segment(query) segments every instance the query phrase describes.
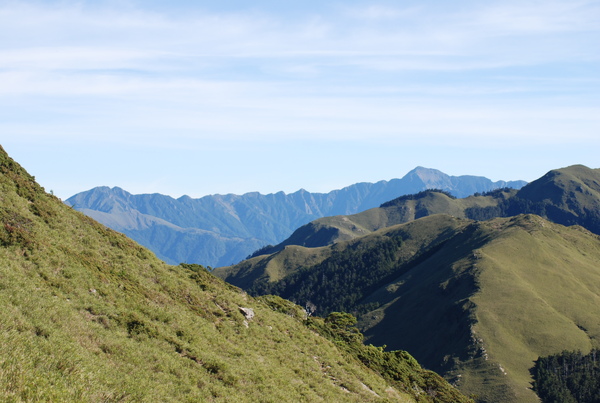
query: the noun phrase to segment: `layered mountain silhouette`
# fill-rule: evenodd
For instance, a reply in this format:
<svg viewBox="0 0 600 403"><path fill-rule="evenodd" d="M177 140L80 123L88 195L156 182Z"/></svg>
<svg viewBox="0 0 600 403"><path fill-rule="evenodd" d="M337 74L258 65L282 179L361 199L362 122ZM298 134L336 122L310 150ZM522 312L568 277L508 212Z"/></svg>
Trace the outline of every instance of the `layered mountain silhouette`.
<svg viewBox="0 0 600 403"><path fill-rule="evenodd" d="M503 188L459 199L447 192L435 190L428 190L410 195L406 195L384 203L379 207L355 214L326 217L315 220L293 232L291 236L279 244L261 249L256 254L269 254L280 250L289 245L296 245L312 247L329 245L338 241L352 239L385 227L407 222L433 214L448 214L456 217L483 220L499 217L508 217L520 214L536 214L563 225L580 225L600 235L600 170L578 165L569 167L551 171L539 179L519 189Z"/></svg>
<svg viewBox="0 0 600 403"><path fill-rule="evenodd" d="M239 262L258 249L267 245L280 243L299 227L321 217L354 213L375 207L399 196L433 188L444 190L458 197L505 187L519 188L525 185L525 181L493 182L487 178L475 176L450 176L434 169L417 167L402 178L374 183L360 183L327 193L313 193L303 190L290 194L280 193L264 195L258 193L215 195L195 199L185 196L177 199L159 194L133 195L120 188L99 187L73 196L65 202L69 205L111 228L125 234L153 251L160 258L169 263L176 264L181 262L196 263L212 266L223 266Z"/></svg>
<svg viewBox="0 0 600 403"><path fill-rule="evenodd" d="M478 400L494 402L538 401L531 387L530 370L538 357L568 350L588 351L599 347L600 325L600 229L600 170L578 165L553 171L519 190L504 189L460 199L434 190L398 198L373 209L354 215L323 218L299 229L287 240L269 253L254 257L234 266L217 268L214 273L254 294L276 294L306 306L322 316L333 311L348 311L356 314L369 343L407 350L426 366L443 374L465 393L478 395Z"/></svg>
<svg viewBox="0 0 600 403"><path fill-rule="evenodd" d="M334 315L326 319L307 318L303 309L278 297L254 298L215 277L199 265L169 266L135 242L81 214L45 192L26 171L10 158L0 146L0 346L0 401L229 401L244 402L267 401L287 402L308 401L389 402L465 402L470 401L433 372L423 370L410 355L402 351L390 353L361 343L362 338L347 315Z"/></svg>

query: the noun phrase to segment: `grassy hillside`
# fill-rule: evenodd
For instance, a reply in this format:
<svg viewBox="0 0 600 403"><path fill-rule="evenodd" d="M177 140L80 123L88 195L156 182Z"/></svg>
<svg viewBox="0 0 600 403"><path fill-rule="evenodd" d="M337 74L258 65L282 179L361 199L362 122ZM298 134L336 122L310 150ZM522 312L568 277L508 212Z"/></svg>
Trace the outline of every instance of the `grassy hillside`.
<svg viewBox="0 0 600 403"><path fill-rule="evenodd" d="M334 311L365 312L378 305L378 301L366 300L376 287L408 271L416 264L427 257L449 239L465 229L469 222L446 216L432 216L427 219L401 226L391 227L364 237L344 242L339 242L328 248L304 248L296 246L290 246L278 253L262 259L255 258L231 268L231 276L227 276L226 269L217 269L217 274L224 277L228 281L238 285L238 281L243 273L259 273L258 267L266 263L267 268L274 260L284 267L277 272L286 275L277 280L267 270L245 289L254 295L275 294L305 304L309 302L315 305L317 314L324 315Z"/></svg>
<svg viewBox="0 0 600 403"><path fill-rule="evenodd" d="M553 224L536 216L526 216L515 219L499 220L501 234L480 251L481 259L480 292L472 299L477 307L477 325L473 330L488 354L489 360L497 363L515 382L517 391L530 387L531 377L528 369L538 357L567 350L578 350L589 352L592 347L599 348L600 338L600 241L598 237L579 227L568 228ZM475 377L466 390L481 389L480 378Z"/></svg>
<svg viewBox="0 0 600 403"><path fill-rule="evenodd" d="M579 227L568 228L551 223L536 216L520 216L508 219L504 218L479 224L471 237L484 242L466 242L461 237L411 272L382 287L373 296L384 303L380 308L363 316L362 326L370 342L388 344L392 349L401 346L430 368L443 372L465 392L475 394L487 401L535 401L535 397L528 390L531 380L529 370L538 357L566 349L587 351L598 344L600 328L596 319L600 313L600 242L598 237ZM425 343L422 335L435 327L444 335L453 335L452 340L462 340L462 346L451 345L440 335L438 340L430 339ZM452 304L439 302L450 295ZM423 348L424 345L436 345L439 349ZM398 323L412 323L408 328Z"/></svg>
<svg viewBox="0 0 600 403"><path fill-rule="evenodd" d="M483 194L477 193L471 196L459 199L446 192L439 190L426 190L415 194L402 196L384 203L379 207L351 215L326 217L318 219L299 228L287 239L277 245L263 248L254 253L253 256L275 253L290 245L313 247L323 246L363 236L379 229L407 222L433 214L447 214L455 217L479 220L486 220L498 217L508 217L520 214L537 214L554 222L565 225L580 225L600 235L600 169L591 169L580 164L569 167L550 171L541 178L527 185L519 190L506 188L494 190Z"/></svg>
<svg viewBox="0 0 600 403"><path fill-rule="evenodd" d="M232 266L217 268L213 270L213 274L230 282L239 287L247 290L258 284L276 282L296 272L299 267L307 266L311 266L319 263L331 255L332 249L327 247L315 248L306 248L294 245L286 246L280 253L264 256L266 255L248 259L236 265Z"/></svg>
<svg viewBox="0 0 600 403"><path fill-rule="evenodd" d="M268 244L277 244L289 236L296 228L320 217L343 214L350 214L372 208L396 197L434 187L462 196L508 186L523 187L524 181L494 182L482 177L468 176L453 177L436 170L418 167L401 179L371 183L359 183L327 193L312 193L302 189L289 195L282 192L265 195L253 192L242 195L211 195L196 199L185 196L176 199L160 194L131 194L120 188L98 187L71 197L65 202L112 229L123 233L155 252L158 257L169 263L177 264L183 262L215 266L223 266L239 262L258 248Z"/></svg>
<svg viewBox="0 0 600 403"><path fill-rule="evenodd" d="M324 401L467 401L446 383L435 381L419 386L416 382L422 378L433 379L408 356L388 366L407 374L410 384L368 367L342 343L325 338L309 328L300 308L288 302L274 304L271 298L254 299L238 288L228 285L197 265L169 266L129 239L97 223L48 194L0 148L0 332L0 400L9 402L32 401L136 401L260 401L271 402Z"/></svg>
<svg viewBox="0 0 600 403"><path fill-rule="evenodd" d="M588 351L600 341L600 238L579 226L564 227L534 215L523 215L480 222L442 215L434 215L377 231L363 237L320 248L306 248L291 246L273 255L255 258L240 265L251 275L251 266L258 267L266 261L291 262L290 266L278 270L286 276L276 279L264 275L249 288L253 293L273 292L302 304L309 302L315 305L319 314L326 314L333 310L345 310L359 314L359 325L370 343L408 351L427 367L442 373L465 393L478 395L481 401L537 401L536 395L530 389L531 377L529 371L537 357L569 350ZM318 256L318 259L302 261L301 256ZM230 278L235 279L236 268L229 268ZM295 259L288 258L293 250Z"/></svg>
<svg viewBox="0 0 600 403"><path fill-rule="evenodd" d="M461 199L454 197L448 193L438 190L428 190L412 195L405 195L385 203L378 207L356 214L345 216L335 216L318 219L296 230L288 239L277 245L260 250L255 254L271 254L279 251L289 245L296 245L310 247L316 247L330 245L337 242L349 240L369 234L380 229L404 223L427 216L437 214L445 214L461 218L471 218L469 213L473 211L485 211L488 216L488 209L497 207L499 203L515 195L518 190L510 189L500 189L484 195L476 195Z"/></svg>

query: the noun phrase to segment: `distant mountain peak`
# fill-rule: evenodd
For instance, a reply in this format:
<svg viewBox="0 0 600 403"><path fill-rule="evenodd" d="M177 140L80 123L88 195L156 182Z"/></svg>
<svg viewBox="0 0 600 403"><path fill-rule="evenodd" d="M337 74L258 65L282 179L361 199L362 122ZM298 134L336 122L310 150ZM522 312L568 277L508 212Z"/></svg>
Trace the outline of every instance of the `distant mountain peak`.
<svg viewBox="0 0 600 403"><path fill-rule="evenodd" d="M439 402L471 402L435 373L423 369L410 354L403 351L391 352L362 344L362 338L350 315L342 317L343 332L322 318L308 318L303 308L277 297L255 299L216 278L202 266L190 264L168 266L151 253L123 235L111 230L66 206L57 197L46 193L30 174L8 156L0 146L0 336L1 350L0 401L92 401L107 400L148 401L346 401L350 402L387 401L417 402L423 391L445 398ZM377 357L375 366L363 361L362 356ZM349 321L352 340L344 338ZM110 188L95 189L112 195Z"/></svg>
<svg viewBox="0 0 600 403"><path fill-rule="evenodd" d="M407 174L403 179L414 180L418 178L424 185L428 188L434 187L439 188L450 186L452 181L451 179L452 177L436 169L427 168L420 166L418 166Z"/></svg>
<svg viewBox="0 0 600 403"><path fill-rule="evenodd" d="M205 196L201 198L182 197L178 199L158 194L133 195L118 187L99 187L76 195L68 199L67 203L109 226L117 222L140 223L140 227L116 228L172 263L187 262L214 266L224 266L238 262L256 250L268 244L278 244L288 237L298 228L316 219L327 216L354 214L375 207L401 196L435 188L448 192L457 197L463 197L478 192L485 192L507 186L521 188L526 182L495 182L483 177L451 177L436 169L418 166L400 179L384 180L374 183L362 182L326 193L313 193L302 188L288 195L282 191L265 195L255 192L238 195L233 194ZM159 224L161 219L173 225L167 227ZM146 225L150 216L160 220L151 220L154 225ZM112 216L94 214L92 210L108 214ZM148 219L138 220L142 216Z"/></svg>
<svg viewBox="0 0 600 403"><path fill-rule="evenodd" d="M408 172L406 176L410 175L412 173L433 172L438 173L443 175L447 175L446 174L437 169L420 166L418 166Z"/></svg>

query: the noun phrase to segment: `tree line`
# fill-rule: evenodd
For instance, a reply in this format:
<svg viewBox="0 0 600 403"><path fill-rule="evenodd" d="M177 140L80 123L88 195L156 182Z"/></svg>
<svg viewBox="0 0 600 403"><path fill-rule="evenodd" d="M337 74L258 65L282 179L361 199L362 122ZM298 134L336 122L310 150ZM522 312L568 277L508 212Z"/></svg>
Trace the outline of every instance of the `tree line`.
<svg viewBox="0 0 600 403"><path fill-rule="evenodd" d="M396 206L400 204L405 201L413 200L417 200L423 198L429 194L434 193L439 193L443 194L452 199L456 199L456 197L450 193L446 191L439 189L428 189L423 191L413 194L404 195L384 203L380 205L380 208L391 207Z"/></svg>
<svg viewBox="0 0 600 403"><path fill-rule="evenodd" d="M302 268L277 282L271 282L265 281L254 284L248 291L251 295L275 294L295 302L303 306L310 302L315 314L324 315L336 311L360 313L375 309L377 306L359 306L362 299L391 276L397 276L404 268L402 264L397 261L396 253L403 241L400 235L389 237L382 237L367 245L358 243L340 251L334 251L331 257L314 266Z"/></svg>
<svg viewBox="0 0 600 403"><path fill-rule="evenodd" d="M594 348L589 354L584 354L580 351L574 352L563 351L562 353L538 358L532 371L534 378L534 389L543 403L600 403L600 351Z"/></svg>

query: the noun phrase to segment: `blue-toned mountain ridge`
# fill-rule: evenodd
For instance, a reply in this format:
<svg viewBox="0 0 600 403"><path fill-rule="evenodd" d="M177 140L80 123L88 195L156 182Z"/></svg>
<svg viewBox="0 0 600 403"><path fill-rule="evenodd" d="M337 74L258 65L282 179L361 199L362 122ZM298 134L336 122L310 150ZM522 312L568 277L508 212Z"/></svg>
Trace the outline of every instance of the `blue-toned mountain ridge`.
<svg viewBox="0 0 600 403"><path fill-rule="evenodd" d="M195 199L185 195L177 199L161 194L146 194L134 195L120 188L99 187L74 195L65 202L107 226L125 234L151 250L160 258L170 263L198 263L211 266L223 266L239 262L255 250L269 244L276 244L289 237L295 229L321 217L352 214L372 208L400 196L434 188L449 192L458 197L464 197L477 192L484 192L505 187L520 188L525 185L525 181L493 181L481 176L450 176L434 169L417 167L400 179L370 183L359 183L327 193L312 193L303 189L289 194L282 192L264 195L256 192L243 194L212 195Z"/></svg>

